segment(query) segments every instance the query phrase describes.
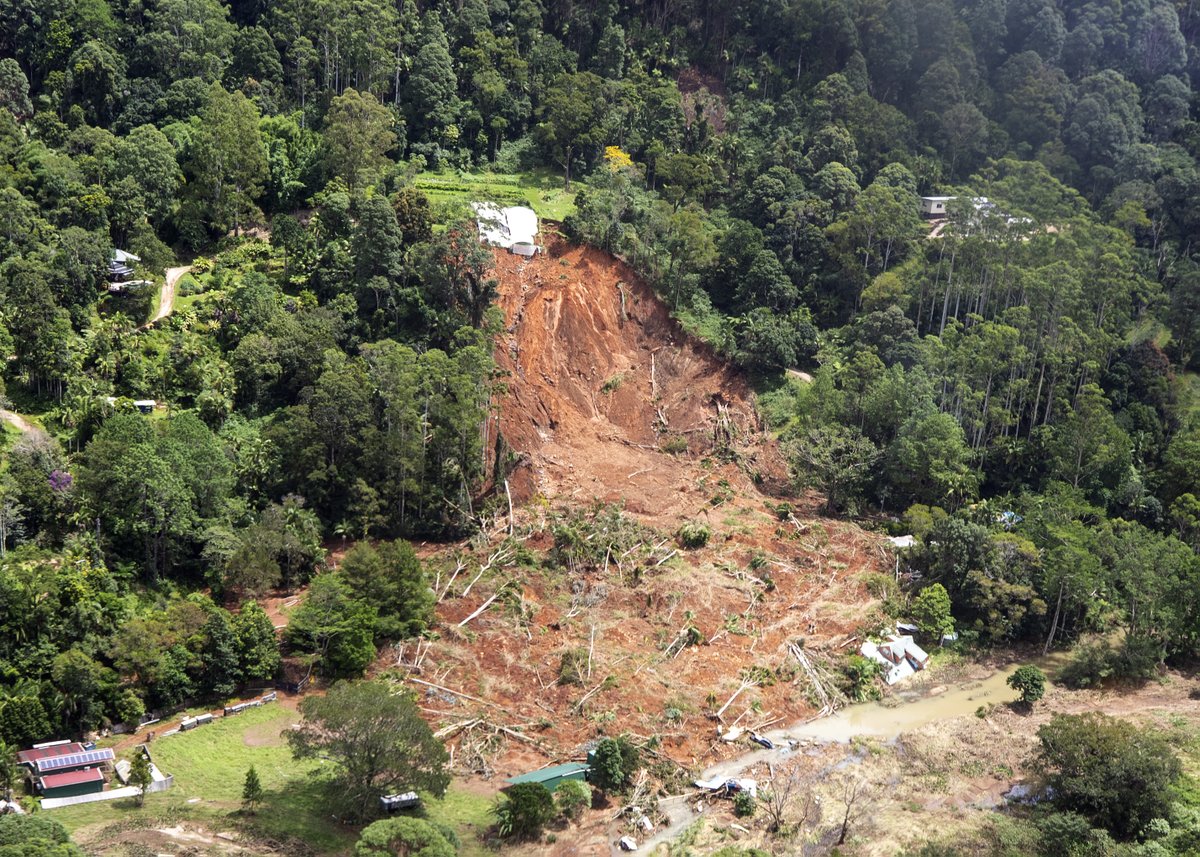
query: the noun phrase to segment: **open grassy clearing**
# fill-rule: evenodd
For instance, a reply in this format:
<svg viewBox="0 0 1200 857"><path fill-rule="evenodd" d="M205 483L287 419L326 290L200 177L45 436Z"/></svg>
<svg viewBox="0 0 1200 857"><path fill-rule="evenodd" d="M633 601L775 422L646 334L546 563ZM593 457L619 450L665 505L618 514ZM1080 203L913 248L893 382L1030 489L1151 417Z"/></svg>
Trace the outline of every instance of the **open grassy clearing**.
<svg viewBox="0 0 1200 857"><path fill-rule="evenodd" d="M530 206L542 219L560 221L574 210L575 193L564 191L560 176L548 170L538 170L533 172L511 173L471 173L456 171L418 173L415 180L416 187L425 193L436 210L483 200L493 201L501 204Z"/></svg>
<svg viewBox="0 0 1200 857"><path fill-rule="evenodd" d="M143 809L130 799L53 810L53 817L64 824L89 851L101 853L119 842L121 830L189 820L215 831L235 829L254 837L279 841L300 840L320 854L344 854L350 852L360 829L340 824L328 813L326 788L320 777L324 763L294 761L281 733L300 720L298 713L281 705L268 705L191 731L159 739L150 746L157 767L176 778L172 790L147 796ZM478 834L489 825L490 798L453 787L443 800L429 800L426 805L429 817L455 827L463 841L463 855L483 854ZM245 772L253 764L267 795L254 817L239 812Z"/></svg>
<svg viewBox="0 0 1200 857"><path fill-rule="evenodd" d="M1170 329L1160 321L1147 314L1133 325L1128 336L1128 341L1133 344L1149 341L1161 348L1165 347L1170 341L1171 337Z"/></svg>
<svg viewBox="0 0 1200 857"><path fill-rule="evenodd" d="M198 303L211 299L212 293L197 293L177 296L175 300L175 309L176 313L195 308Z"/></svg>

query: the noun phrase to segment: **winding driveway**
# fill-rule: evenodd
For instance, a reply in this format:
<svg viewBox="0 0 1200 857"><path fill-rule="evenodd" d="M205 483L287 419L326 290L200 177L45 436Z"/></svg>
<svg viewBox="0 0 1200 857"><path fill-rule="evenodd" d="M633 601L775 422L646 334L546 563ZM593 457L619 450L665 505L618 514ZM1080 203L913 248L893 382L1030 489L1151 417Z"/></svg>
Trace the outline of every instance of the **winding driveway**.
<svg viewBox="0 0 1200 857"><path fill-rule="evenodd" d="M153 318L140 328L144 330L173 313L176 290L176 284L181 277L192 269L191 265L170 268L166 269L164 283L160 291L160 305ZM25 435L39 429L18 413L0 408L0 422L6 422Z"/></svg>
<svg viewBox="0 0 1200 857"><path fill-rule="evenodd" d="M143 329L148 328L173 313L176 291L176 285L178 280L192 269L190 265L166 269L164 283L160 291L160 305L153 318L144 325Z"/></svg>

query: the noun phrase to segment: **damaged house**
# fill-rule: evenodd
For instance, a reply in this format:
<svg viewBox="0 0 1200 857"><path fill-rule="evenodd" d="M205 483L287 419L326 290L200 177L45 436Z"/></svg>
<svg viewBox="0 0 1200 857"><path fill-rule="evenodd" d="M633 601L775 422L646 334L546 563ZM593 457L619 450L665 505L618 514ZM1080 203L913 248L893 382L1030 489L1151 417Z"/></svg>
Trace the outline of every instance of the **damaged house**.
<svg viewBox="0 0 1200 857"><path fill-rule="evenodd" d="M877 644L869 641L863 642L859 652L865 657L881 665L884 680L888 685L892 685L911 676L917 671L924 669L928 664L929 656L914 640L911 635L898 635L892 634L885 642Z"/></svg>

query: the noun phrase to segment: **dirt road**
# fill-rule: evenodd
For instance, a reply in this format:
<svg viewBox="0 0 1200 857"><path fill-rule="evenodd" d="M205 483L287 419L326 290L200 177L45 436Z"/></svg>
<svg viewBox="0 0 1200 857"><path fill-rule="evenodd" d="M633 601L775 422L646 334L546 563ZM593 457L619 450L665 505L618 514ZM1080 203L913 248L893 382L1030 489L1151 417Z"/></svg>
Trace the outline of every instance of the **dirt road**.
<svg viewBox="0 0 1200 857"><path fill-rule="evenodd" d="M191 266L182 266L166 269L164 282L160 294L160 305L155 315L144 327L149 327L170 315L173 311L176 292L176 283L182 276L191 270Z"/></svg>
<svg viewBox="0 0 1200 857"><path fill-rule="evenodd" d="M917 746L931 734L942 737L960 730L987 744L1017 747L1017 737L1031 742L1038 726L1055 713L1079 713L1096 710L1115 717L1150 717L1157 713L1178 713L1192 710L1191 681L1176 675L1172 681L1127 691L1072 691L1054 685L1033 716L1025 712L1013 713L1006 704L1017 696L1005 682L1019 664L1015 662L984 675L976 674L964 681L929 689L902 704L865 703L848 707L833 716L763 733L777 745L774 750L756 749L705 768L700 779L733 779L754 775L751 768L781 764L795 753L815 754L818 747L826 748L825 764L842 766L847 758L858 757L851 741L858 736L890 742L909 735ZM639 850L649 853L656 847L673 840L702 815L696 812L696 800L669 798L659 803L670 822L640 845ZM994 801L1022 776L1011 770L1004 778L986 777ZM981 729L975 711L991 707L992 727ZM1035 662L1044 668L1062 662L1061 653ZM969 757L983 759L980 747L967 747L963 752ZM799 744L790 750L786 742L799 740ZM1018 759L1023 752L1015 751L1011 755Z"/></svg>
<svg viewBox="0 0 1200 857"><path fill-rule="evenodd" d="M2 409L0 409L0 420L8 423L22 433L28 433L35 430L36 427L23 417L17 413Z"/></svg>

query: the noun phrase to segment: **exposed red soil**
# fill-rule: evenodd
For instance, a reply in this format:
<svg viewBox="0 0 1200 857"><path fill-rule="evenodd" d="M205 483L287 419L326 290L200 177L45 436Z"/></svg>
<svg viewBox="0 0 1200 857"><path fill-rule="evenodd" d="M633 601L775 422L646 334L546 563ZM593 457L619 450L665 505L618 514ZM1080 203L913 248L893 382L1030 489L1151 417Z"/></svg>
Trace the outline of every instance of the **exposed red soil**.
<svg viewBox="0 0 1200 857"><path fill-rule="evenodd" d="M523 456L523 465L509 478L516 503L525 502L537 494L552 500L624 502L628 511L650 522L673 522L696 513L708 500L696 482L695 456L712 451L716 439L726 440L721 415L750 460L750 465L778 472L779 464L766 450L748 386L740 374L683 333L664 305L628 266L604 252L548 236L548 252L531 259L498 252L499 298L507 323L495 354L500 369L507 374L507 392L499 401L501 430L508 444ZM689 455L681 458L660 451L661 444L686 440Z"/></svg>
<svg viewBox="0 0 1200 857"><path fill-rule="evenodd" d="M484 576L467 597L459 597L470 571L438 607L438 636L413 677L488 701L488 706L415 684L428 717L439 726L478 717L524 730L534 743L506 738L487 764L504 777L581 755L590 739L624 732L659 737L662 754L691 769L740 750L714 741L715 721L708 716L738 688L740 672L751 666L783 671L777 682L744 692L723 716L726 723L791 722L813 710L789 672L788 643L804 639L808 648L837 647L855 632L872 606L860 572L885 568L880 539L849 523L812 518L816 497L791 498L798 518L780 522L755 482L783 485L786 473L776 446L757 421L752 391L740 373L683 333L663 304L629 267L605 253L549 236L546 253L532 259L496 253L500 305L507 321L495 352L509 389L498 401L501 432L520 462L508 479L517 505L517 535L539 556L551 546L556 513L597 500L622 504L626 514L655 529L668 549L681 522L702 521L714 534L706 548L683 552L659 566L644 568L635 583L613 567L571 574L559 569L509 567ZM591 674L575 687L556 682L563 651L593 648ZM674 654L663 650L688 625L698 629L706 642ZM520 588L460 629L457 625L512 579ZM687 439L687 452L671 455L660 448L680 436ZM455 738L456 764L471 754L471 739ZM432 577L447 558L430 557ZM495 547L490 548L475 543L477 558ZM377 668L394 666L393 652ZM580 700L609 677L608 685Z"/></svg>

